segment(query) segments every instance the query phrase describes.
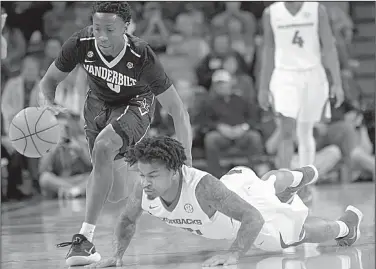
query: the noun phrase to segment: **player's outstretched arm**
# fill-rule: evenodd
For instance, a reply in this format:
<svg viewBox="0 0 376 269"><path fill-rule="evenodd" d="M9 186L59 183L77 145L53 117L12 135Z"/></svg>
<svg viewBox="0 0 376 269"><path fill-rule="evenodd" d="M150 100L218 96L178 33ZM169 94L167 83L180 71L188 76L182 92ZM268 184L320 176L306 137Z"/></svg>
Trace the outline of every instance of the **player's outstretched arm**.
<svg viewBox="0 0 376 269"><path fill-rule="evenodd" d="M204 263L204 266L228 265L237 263L238 259L246 253L250 248L261 230L264 223L264 220L260 212L250 204L248 203L235 193L227 188L223 183L211 175L206 175L197 186L196 195L200 204L206 204L231 218L241 222L241 225L238 232L236 240L233 243L227 254L223 255L218 255L213 257Z"/></svg>
<svg viewBox="0 0 376 269"><path fill-rule="evenodd" d="M328 68L331 74L333 81L332 89L333 93L337 99L337 103L336 106L339 106L343 101L343 95L341 75L337 49L335 43L336 43L335 38L332 31L328 15L324 6L321 3L319 6L319 35L322 46L323 51L322 52L324 57L322 58L324 62L324 66Z"/></svg>
<svg viewBox="0 0 376 269"><path fill-rule="evenodd" d="M174 86L175 85L171 85L166 91L157 96L158 100L162 106L168 113L173 119L177 140L181 142L184 147L187 158L186 164L190 166L192 165L192 157L191 153L192 141L192 128L190 122L190 118L188 112L185 107Z"/></svg>
<svg viewBox="0 0 376 269"><path fill-rule="evenodd" d="M269 8L266 8L263 14L262 22L263 28L263 36L262 55L261 68L260 72L259 97L258 97L260 105L266 111L270 105L269 100L269 85L273 71L274 67L274 58L275 48L273 31L270 20L270 12Z"/></svg>
<svg viewBox="0 0 376 269"><path fill-rule="evenodd" d="M142 188L140 183L136 183L132 192L128 198L128 200L124 209L120 215L115 227L114 231L113 244L114 252L113 257L85 266L87 268L95 268L118 267L122 267L122 258L132 239L135 233L136 227L136 223L142 212L141 201L142 203Z"/></svg>

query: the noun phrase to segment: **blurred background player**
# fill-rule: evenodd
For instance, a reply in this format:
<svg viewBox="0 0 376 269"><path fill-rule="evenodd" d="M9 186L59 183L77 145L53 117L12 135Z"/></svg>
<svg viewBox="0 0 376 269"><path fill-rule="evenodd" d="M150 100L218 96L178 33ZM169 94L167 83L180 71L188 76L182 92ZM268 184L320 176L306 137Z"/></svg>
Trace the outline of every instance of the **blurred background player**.
<svg viewBox="0 0 376 269"><path fill-rule="evenodd" d="M337 222L308 215L308 209L295 193L304 186L313 183L318 179L318 172L314 166L307 166L291 171L271 170L261 179L248 167L235 167L219 180L206 172L184 165L186 159L182 145L177 141L168 137L155 137L145 139L128 150L126 157L129 163L137 165L141 179L136 185L115 228L115 248L113 257L92 265L91 268L117 266L121 266L121 260L136 230L136 222L143 210L172 226L183 229L206 238L234 240L228 252L214 256L206 261L203 266L212 266L236 264L249 250L252 245L266 251L279 251L292 245L298 245L304 242L318 243L336 239L338 246L349 246L355 243L360 236L359 226L363 215L356 207L349 206Z"/></svg>
<svg viewBox="0 0 376 269"><path fill-rule="evenodd" d="M278 2L265 9L263 17L263 27L264 37L260 83L259 100L261 107L266 110L271 108L280 115L281 139L277 152L277 167L282 168L290 168L294 150L293 140L295 133L298 141L299 166L314 164L316 147L313 134L314 124L322 119L323 113L330 118L329 97L330 93L335 97L337 107L343 102L343 92L336 46L327 14L323 5L316 2ZM324 65L328 69L333 82L330 90Z"/></svg>
<svg viewBox="0 0 376 269"><path fill-rule="evenodd" d="M96 223L105 202L110 196L113 203L126 198L125 189L132 184L133 179L127 172L122 156L128 147L142 140L147 133L153 116L156 98L160 103L173 118L177 138L183 143L188 157L187 164L191 166L191 128L188 114L172 83L163 68L154 52L146 42L134 36L128 35L127 31L131 18L131 9L127 2L95 2L92 9L92 25L84 28L74 34L65 42L57 59L52 63L41 81L40 85L45 98L45 105L57 113L64 112L63 108L55 103L55 94L57 85L79 64L83 66L87 75L89 89L84 109L85 131L93 165L93 170L88 182L86 197L86 213L85 220L79 233L73 236L71 249L66 258L67 265L84 265L101 260L92 242ZM112 188L112 195L108 196Z"/></svg>

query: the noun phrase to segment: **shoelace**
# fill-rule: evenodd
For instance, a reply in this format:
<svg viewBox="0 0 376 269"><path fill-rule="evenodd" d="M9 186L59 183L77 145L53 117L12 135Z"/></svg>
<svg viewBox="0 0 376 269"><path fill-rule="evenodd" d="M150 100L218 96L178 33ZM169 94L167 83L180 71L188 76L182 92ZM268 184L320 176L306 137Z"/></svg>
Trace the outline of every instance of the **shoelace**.
<svg viewBox="0 0 376 269"><path fill-rule="evenodd" d="M63 242L58 244L55 246L58 248L69 246L72 245L77 245L80 243L74 242Z"/></svg>

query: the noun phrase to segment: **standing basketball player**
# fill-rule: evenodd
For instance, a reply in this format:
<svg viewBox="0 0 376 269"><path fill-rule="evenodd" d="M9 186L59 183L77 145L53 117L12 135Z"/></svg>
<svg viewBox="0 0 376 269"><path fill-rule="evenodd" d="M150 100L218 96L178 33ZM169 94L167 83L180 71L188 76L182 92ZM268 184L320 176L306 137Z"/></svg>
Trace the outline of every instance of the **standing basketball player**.
<svg viewBox="0 0 376 269"><path fill-rule="evenodd" d="M282 137L277 154L279 168L289 168L294 151L293 140L294 130L296 130L299 157L301 166L309 165L314 163L316 147L313 132L314 124L320 120L323 114L324 108L326 108L326 116L330 117L330 107L326 107L329 97L329 86L322 60L330 72L333 82L331 93L336 99L337 108L343 101L343 92L337 53L335 42L324 6L316 2L276 2L264 11L263 20L264 37L259 99L261 107L266 110L273 106L274 110L281 115Z"/></svg>
<svg viewBox="0 0 376 269"><path fill-rule="evenodd" d="M349 246L355 243L360 235L359 227L363 214L353 206L348 206L342 217L337 221L308 216L308 209L296 194L299 189L316 181L319 174L314 166L307 166L291 171L270 171L261 179L248 167L235 167L219 180L207 173L184 165L185 157L182 145L177 141L169 137L145 138L138 144L130 148L125 157L131 163L137 163L141 178L136 184L118 221L115 230L113 257L88 266L94 268L117 266L122 266L122 257L129 245L135 233L137 220L144 211L170 225L209 239L226 239L234 241L227 253L216 255L205 262L204 266L228 265L237 263L239 258L245 255L252 246L268 251L279 251L292 245L298 245L304 242L318 243L336 239L339 246Z"/></svg>
<svg viewBox="0 0 376 269"><path fill-rule="evenodd" d="M101 259L92 242L95 226L103 206L111 190L121 193L113 200L117 201L124 198L124 183L126 171L120 169L124 162L121 158L128 147L137 143L144 138L149 128L154 112L156 98L173 118L177 137L182 143L188 156L187 165L191 165L191 129L189 116L171 81L165 73L156 55L145 41L126 33L131 19L131 9L127 2L96 2L93 6L92 18L94 23L72 35L65 43L59 56L49 68L40 85L46 99L47 107L58 112L63 109L54 103L56 87L77 65L82 65L87 73L89 88L84 109L85 131L93 165L92 173L87 186L86 205L86 217L79 234L74 235L71 244L73 245L66 258L67 266L90 264ZM130 185L133 179L128 176L126 182L126 186Z"/></svg>

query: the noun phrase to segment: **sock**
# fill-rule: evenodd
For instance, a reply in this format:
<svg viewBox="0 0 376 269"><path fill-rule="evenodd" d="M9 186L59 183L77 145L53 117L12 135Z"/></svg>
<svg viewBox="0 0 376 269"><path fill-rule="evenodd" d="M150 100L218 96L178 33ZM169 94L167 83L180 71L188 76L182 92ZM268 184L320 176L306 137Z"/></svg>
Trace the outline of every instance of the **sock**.
<svg viewBox="0 0 376 269"><path fill-rule="evenodd" d="M342 221L336 221L336 222L339 226L340 230L338 236L337 235L336 240L337 238L341 238L347 235L348 235L349 231L349 229L347 225Z"/></svg>
<svg viewBox="0 0 376 269"><path fill-rule="evenodd" d="M88 241L92 242L94 234L95 226L96 225L89 224L85 222L82 225L82 227L79 233L80 234L84 235L88 240Z"/></svg>
<svg viewBox="0 0 376 269"><path fill-rule="evenodd" d="M303 173L298 171L290 171L293 175L293 181L291 185L289 186L293 187L297 187L301 182L303 177Z"/></svg>

